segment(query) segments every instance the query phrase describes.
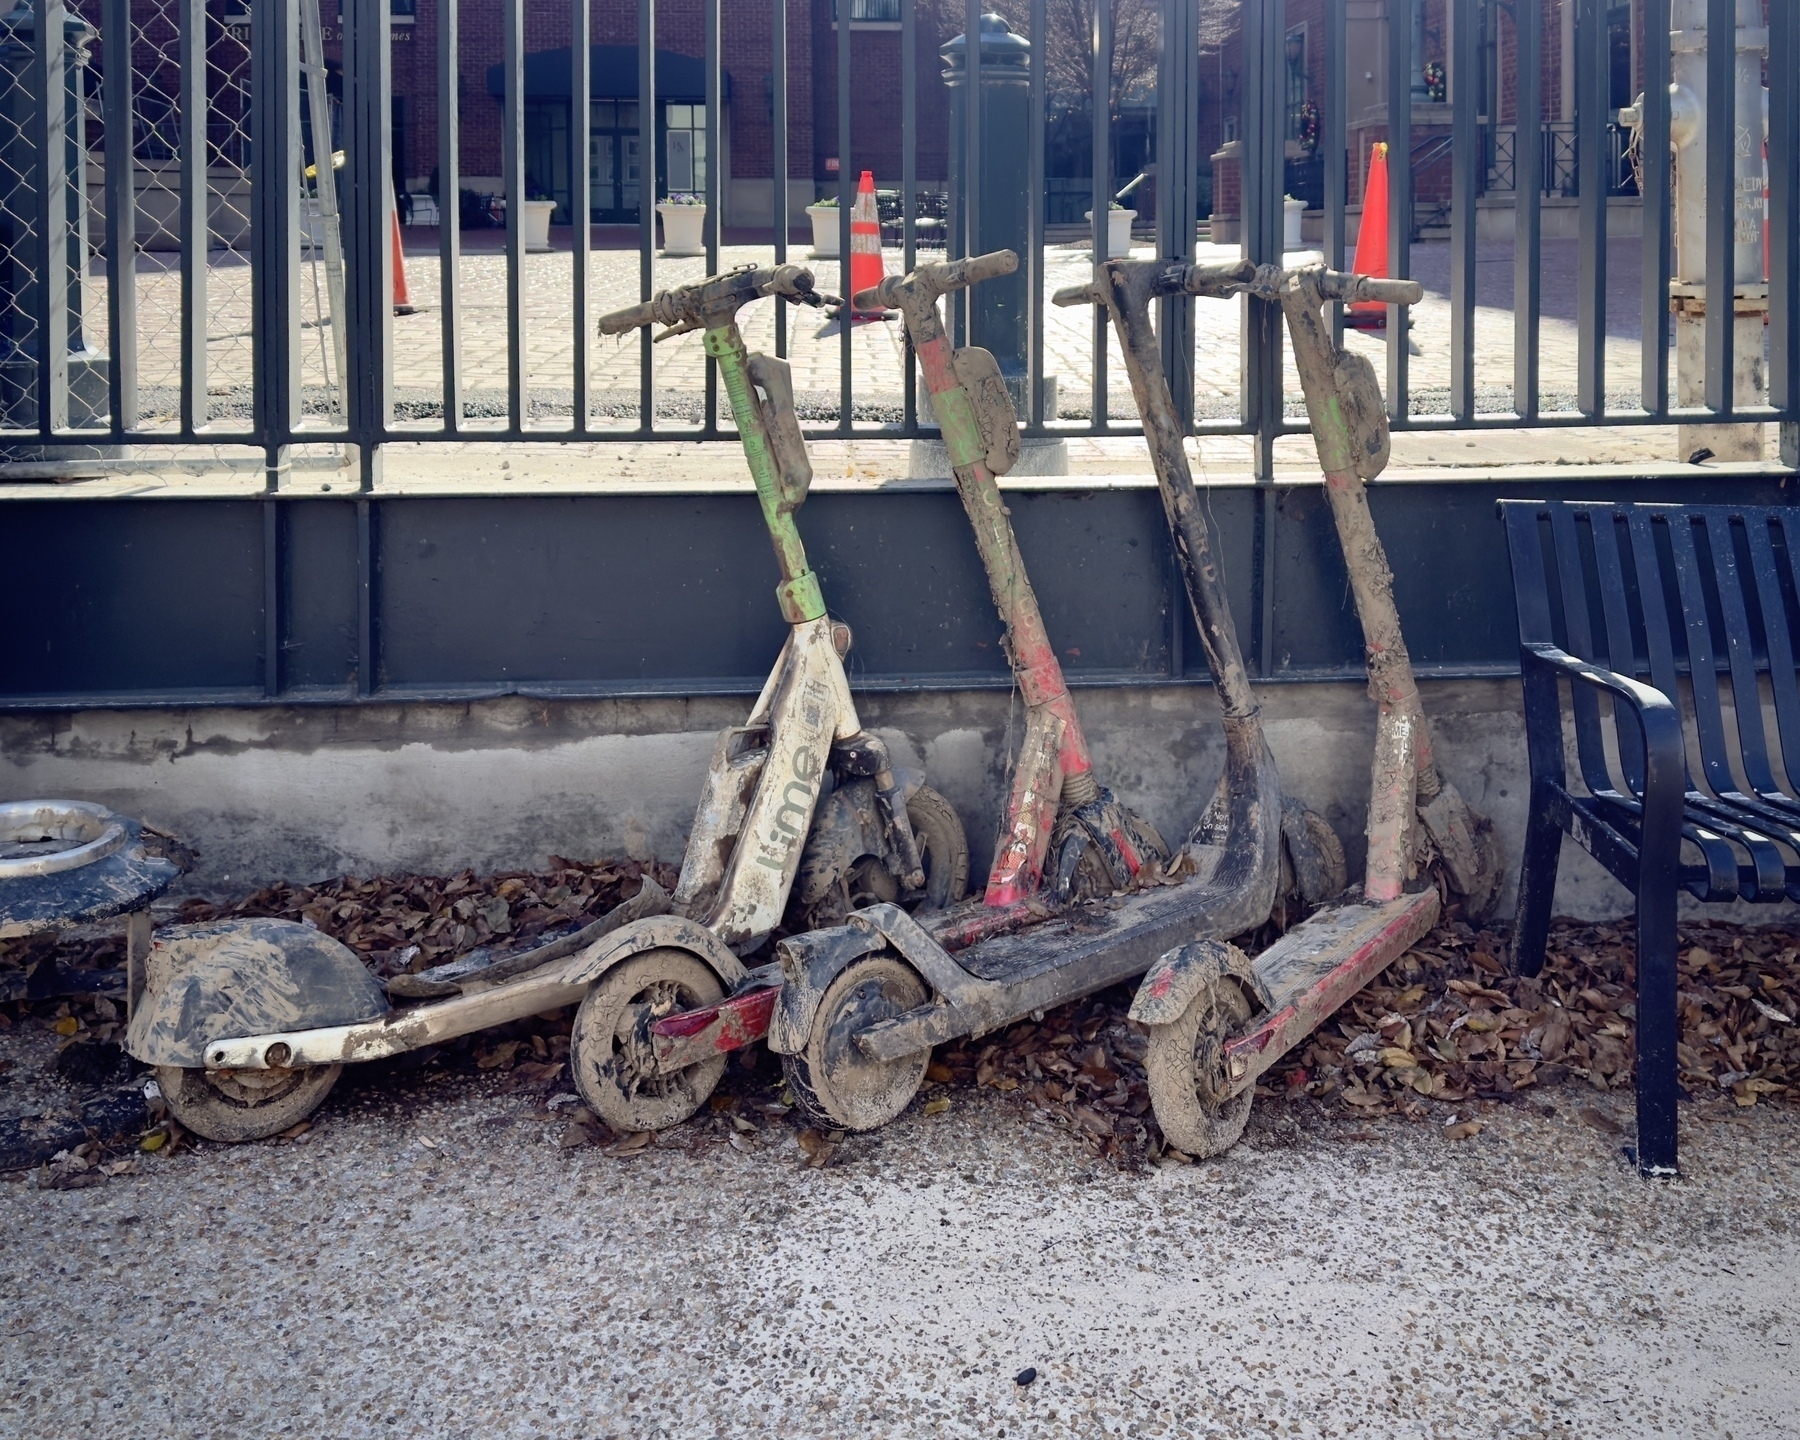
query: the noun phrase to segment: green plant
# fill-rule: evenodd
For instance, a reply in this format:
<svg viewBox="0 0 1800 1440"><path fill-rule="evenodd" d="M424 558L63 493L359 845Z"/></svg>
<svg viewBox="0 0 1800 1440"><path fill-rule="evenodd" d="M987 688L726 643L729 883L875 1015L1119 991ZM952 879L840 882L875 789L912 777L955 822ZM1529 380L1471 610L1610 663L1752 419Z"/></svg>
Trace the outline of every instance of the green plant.
<svg viewBox="0 0 1800 1440"><path fill-rule="evenodd" d="M663 203L671 206L684 207L704 207L706 203L704 195L696 192L669 192Z"/></svg>
<svg viewBox="0 0 1800 1440"><path fill-rule="evenodd" d="M836 208L839 202L837 196L831 195L819 199L813 202L814 208Z"/></svg>

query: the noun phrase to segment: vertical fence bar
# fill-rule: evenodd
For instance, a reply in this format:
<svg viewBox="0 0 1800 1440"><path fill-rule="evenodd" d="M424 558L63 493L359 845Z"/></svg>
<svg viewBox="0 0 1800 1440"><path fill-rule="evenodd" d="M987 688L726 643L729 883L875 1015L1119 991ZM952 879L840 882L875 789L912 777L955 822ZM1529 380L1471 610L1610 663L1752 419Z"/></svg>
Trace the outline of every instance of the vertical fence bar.
<svg viewBox="0 0 1800 1440"><path fill-rule="evenodd" d="M438 0L437 75L438 117L440 319L444 428L446 435L456 436L462 424L463 382L460 347L461 325L460 282L460 121L459 66L460 0Z"/></svg>
<svg viewBox="0 0 1800 1440"><path fill-rule="evenodd" d="M138 423L138 371L135 174L133 99L132 33L130 0L104 0L102 12L104 73L102 83L103 120L105 131L106 259L108 283L109 360L109 405L112 437L119 440Z"/></svg>
<svg viewBox="0 0 1800 1440"><path fill-rule="evenodd" d="M786 262L789 224L787 78L788 51L787 40L787 0L772 0L771 76L772 144L771 166L774 261L778 266ZM788 355L788 306L779 302L775 308L775 353L778 358Z"/></svg>
<svg viewBox="0 0 1800 1440"><path fill-rule="evenodd" d="M1096 266L1109 255L1111 174L1110 99L1113 38L1109 0L1095 0L1093 8L1091 91L1092 101L1092 157L1091 220L1092 254ZM1096 305L1093 316L1092 428L1099 432L1109 428L1107 353L1109 322L1105 309Z"/></svg>
<svg viewBox="0 0 1800 1440"><path fill-rule="evenodd" d="M1281 264L1283 257L1283 204L1285 159L1284 70L1285 7L1281 0L1248 0L1242 9L1245 65L1244 110L1242 117L1242 220L1245 257L1254 263ZM1256 436L1252 471L1259 483L1272 480L1272 446L1283 419L1283 337L1281 311L1277 302L1249 297L1244 302L1242 407L1244 420Z"/></svg>
<svg viewBox="0 0 1800 1440"><path fill-rule="evenodd" d="M362 490L373 490L378 478L381 447L389 420L392 354L391 163L391 111L388 45L389 0L360 0L346 11L344 113L347 184L346 225L347 392L349 437L359 448ZM365 681L372 675L372 655L363 671Z"/></svg>
<svg viewBox="0 0 1800 1440"><path fill-rule="evenodd" d="M1476 203L1481 155L1478 128L1479 0L1450 0L1455 7L1452 25L1452 61L1448 78L1451 89L1452 111L1451 338L1451 413L1458 422L1469 422L1475 413L1475 320L1477 265Z"/></svg>
<svg viewBox="0 0 1800 1440"><path fill-rule="evenodd" d="M357 691L367 697L377 689L379 662L378 605L375 593L378 571L378 513L370 496L379 479L382 442L388 425L392 354L391 165L391 117L388 0L360 0L347 8L344 35L344 115L348 173L346 306L348 311L347 382L349 437L359 447L361 497L357 503Z"/></svg>
<svg viewBox="0 0 1800 1440"><path fill-rule="evenodd" d="M1736 0L1706 0L1707 81L1705 171L1707 207L1706 222L1704 351L1704 404L1710 409L1724 414L1734 408L1732 374L1734 357L1736 177L1735 173L1736 115Z"/></svg>
<svg viewBox="0 0 1800 1440"><path fill-rule="evenodd" d="M720 268L719 254L723 217L720 182L721 160L721 21L720 0L702 0L706 109L704 133L706 144L704 196L707 210L704 226L705 266L708 275L717 274ZM704 364L705 385L703 435L718 436L718 370L716 360L707 355ZM733 424L742 424L735 415Z"/></svg>
<svg viewBox="0 0 1800 1440"><path fill-rule="evenodd" d="M68 184L64 169L67 146L65 7L61 0L38 0L32 62L36 107L34 119L37 263L34 324L37 348L37 427L40 435L47 438L68 425Z"/></svg>
<svg viewBox="0 0 1800 1440"><path fill-rule="evenodd" d="M178 0L180 74L178 83L180 120L179 233L181 241L180 396L180 429L189 435L204 427L207 419L207 298L209 226L207 191L205 0Z"/></svg>
<svg viewBox="0 0 1800 1440"><path fill-rule="evenodd" d="M1770 6L1768 78L1770 116L1767 167L1769 182L1769 287L1770 403L1786 416L1782 426L1784 463L1800 466L1800 454L1789 453L1800 443L1800 273L1800 153L1800 15L1794 5L1778 3Z"/></svg>
<svg viewBox="0 0 1800 1440"><path fill-rule="evenodd" d="M295 0L265 0L260 23L252 27L251 123L254 164L252 171L254 268L252 285L253 385L258 432L266 453L267 489L277 489L284 453L299 417L299 327L294 305L298 282L298 178L301 170L299 111L298 15Z"/></svg>
<svg viewBox="0 0 1800 1440"><path fill-rule="evenodd" d="M1542 14L1539 0L1518 0L1514 7L1517 62L1514 145L1515 217L1514 260L1514 412L1529 420L1538 413L1541 293L1542 81Z"/></svg>
<svg viewBox="0 0 1800 1440"><path fill-rule="evenodd" d="M1326 38L1326 101L1322 108L1320 146L1324 156L1325 262L1331 270L1345 270L1345 209L1347 202L1348 161L1347 146L1347 31L1346 0L1327 0L1325 16ZM1333 302L1330 309L1333 342L1342 345L1343 305Z"/></svg>
<svg viewBox="0 0 1800 1440"><path fill-rule="evenodd" d="M966 69L968 103L965 109L964 152L964 192L962 214L964 230L964 253L971 256L980 253L980 216L982 205L981 137L982 133L981 93L983 58L981 44L980 16L983 10L980 0L968 0L966 8ZM975 288L964 287L954 303L962 316L964 343L974 343L973 320L976 303Z"/></svg>
<svg viewBox="0 0 1800 1440"><path fill-rule="evenodd" d="M502 174L506 211L506 252L508 416L509 428L519 432L527 427L526 296L523 244L525 141L523 118L524 52L524 0L502 0L504 91L502 121Z"/></svg>
<svg viewBox="0 0 1800 1440"><path fill-rule="evenodd" d="M1170 0L1164 5L1162 43L1159 69L1156 171L1159 254L1163 260L1192 262L1195 242L1193 179L1197 146L1198 90L1198 0ZM1160 299L1158 332L1163 364L1183 431L1192 432L1194 420L1195 299L1179 294Z"/></svg>
<svg viewBox="0 0 1800 1440"><path fill-rule="evenodd" d="M1284 83L1285 7L1281 0L1248 0L1241 10L1245 76L1242 124L1242 228L1245 257L1255 263L1283 263L1283 205L1285 156ZM1278 501L1273 472L1273 443L1281 428L1284 408L1282 314L1279 303L1251 296L1244 299L1242 413L1253 434L1252 474L1257 490L1255 562L1253 568L1253 652L1258 673L1266 676L1274 672L1275 575Z"/></svg>
<svg viewBox="0 0 1800 1440"><path fill-rule="evenodd" d="M852 136L851 111L852 17L854 0L834 0L836 24L836 102L838 169L839 291L842 302L839 314L839 418L836 432L848 436L852 429L854 373L853 362L853 326L850 283L852 239L851 214L854 198L851 152Z"/></svg>
<svg viewBox="0 0 1800 1440"><path fill-rule="evenodd" d="M1410 245L1414 215L1414 191L1411 157L1412 82L1421 60L1414 54L1410 7L1390 0L1388 30L1387 140L1390 212L1389 255L1391 276L1400 279L1410 278ZM1409 411L1409 357L1410 311L1404 307L1389 306L1386 341L1387 393L1390 418L1403 423ZM1539 0L1519 0L1520 5L1536 4Z"/></svg>
<svg viewBox="0 0 1800 1440"><path fill-rule="evenodd" d="M1669 398L1668 369L1670 326L1671 209L1670 204L1670 0L1642 0L1644 106L1640 146L1642 221L1641 302L1643 321L1641 364L1641 402L1643 409L1657 415L1667 414Z"/></svg>
<svg viewBox="0 0 1800 1440"><path fill-rule="evenodd" d="M638 0L638 66L640 183L639 202L639 260L640 302L652 299L654 283L655 209L659 180L657 101L655 67L655 0ZM655 393L653 327L645 326L638 331L640 358L639 430L647 434L655 429Z"/></svg>
<svg viewBox="0 0 1800 1440"><path fill-rule="evenodd" d="M1579 212L1578 343L1577 407L1587 417L1598 419L1606 407L1605 375L1608 193L1604 148L1609 81L1601 0L1579 0L1576 21L1575 81Z"/></svg>
<svg viewBox="0 0 1800 1440"><path fill-rule="evenodd" d="M589 305L591 215L589 154L591 117L590 88L591 45L589 0L572 0L569 145L573 323L572 346L573 393L572 430L577 437L588 433L590 376Z"/></svg>
<svg viewBox="0 0 1800 1440"><path fill-rule="evenodd" d="M913 0L901 0L902 228L903 270L909 274L916 264L917 178L917 7ZM903 431L915 435L918 425L917 402L917 368L909 335L902 338L903 378Z"/></svg>
<svg viewBox="0 0 1800 1440"><path fill-rule="evenodd" d="M1027 218L1028 334L1028 431L1041 432L1046 420L1046 405L1044 363L1046 266L1045 259L1045 132L1047 89L1047 0L1031 0L1029 18L1031 45L1028 99L1028 192L1031 208Z"/></svg>

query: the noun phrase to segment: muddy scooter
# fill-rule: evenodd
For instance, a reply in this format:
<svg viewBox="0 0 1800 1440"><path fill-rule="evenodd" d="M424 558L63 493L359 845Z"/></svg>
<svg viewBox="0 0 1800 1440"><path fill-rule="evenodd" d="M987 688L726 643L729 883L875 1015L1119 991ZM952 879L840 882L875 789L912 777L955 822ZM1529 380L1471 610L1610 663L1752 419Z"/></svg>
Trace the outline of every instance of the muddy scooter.
<svg viewBox="0 0 1800 1440"><path fill-rule="evenodd" d="M1026 708L1025 736L1016 758L1003 827L979 912L971 915L971 939L1012 907L1037 896L1046 883L1054 900L1127 890L1149 866L1158 874L1171 856L1156 829L1099 785L1087 741L1030 582L997 481L1019 459L1020 436L1011 400L993 354L979 347L952 348L938 314L938 300L945 292L1016 271L1015 253L1000 251L947 264L926 261L908 275L891 277L855 298L901 314L950 458L956 483L1005 632L1001 643Z"/></svg>
<svg viewBox="0 0 1800 1440"><path fill-rule="evenodd" d="M1167 294L1229 295L1243 290L1282 303L1288 318L1311 422L1367 642L1368 668L1378 707L1367 864L1361 889L1309 917L1251 960L1221 936L1188 943L1161 957L1142 982L1129 1013L1149 1029L1146 1066L1153 1107L1169 1143L1192 1156L1211 1156L1234 1144L1247 1122L1257 1079L1437 923L1441 895L1425 869L1431 845L1471 909L1490 902L1501 876L1490 829L1437 773L1393 602L1391 573L1369 513L1363 482L1385 466L1389 445L1385 411L1372 365L1333 346L1322 310L1326 299L1410 304L1423 296L1419 285L1310 269L1288 272L1241 262L1206 266L1111 260L1097 267L1094 284L1058 293L1057 303L1103 303L1118 333L1158 469L1186 463L1149 313L1150 301Z"/></svg>
<svg viewBox="0 0 1800 1440"><path fill-rule="evenodd" d="M967 887L968 847L955 812L916 776L894 766L882 741L862 729L842 667L850 631L830 620L793 520L812 479L784 362L748 353L735 319L739 308L763 296L816 305L810 272L790 266L743 269L676 289L599 322L605 335L660 322L673 334L698 328L721 368L781 573L776 595L791 631L747 722L719 735L673 896L646 878L639 893L583 929L523 953L469 956L389 983L396 1006L349 949L311 928L273 919L167 929L152 943L143 998L130 1015L128 1052L151 1065L176 1117L191 1130L218 1141L260 1138L298 1123L324 1099L344 1063L392 1056L550 1009L579 1004L569 1045L571 1071L584 1100L617 1131L657 1130L688 1118L707 1098L723 1073L728 1052L761 1035L782 972L773 962L751 970L743 963L775 934L796 900L815 908L836 892L846 905L870 898L899 913L953 904ZM651 1036L652 1025L674 1015L688 1023L673 1039Z"/></svg>
<svg viewBox="0 0 1800 1440"><path fill-rule="evenodd" d="M782 1054L791 1090L803 1110L818 1123L844 1129L869 1130L899 1115L921 1084L933 1045L981 1033L1140 975L1171 948L1197 938L1234 936L1263 924L1274 906L1280 875L1282 805L1279 782L1236 640L1216 558L1186 471L1161 474L1165 504L1179 536L1178 555L1222 713L1226 762L1216 792L1163 883L1098 897L1055 893L916 918L891 905L869 906L840 926L787 938L776 946L785 981L769 1030L769 1048ZM905 314L952 461L1010 627L1015 665L1030 669L1050 648L1026 650L1020 616L1036 614L1019 603L1029 591L993 477L1011 422L1010 402L983 352L951 352L935 309L944 293L1012 269L1015 258L1004 253L945 263L929 263L856 297L856 304L896 307ZM1038 748L1020 756L1011 834L1027 856L1057 797L1059 750L1067 726L1057 708L1067 702L1034 674Z"/></svg>

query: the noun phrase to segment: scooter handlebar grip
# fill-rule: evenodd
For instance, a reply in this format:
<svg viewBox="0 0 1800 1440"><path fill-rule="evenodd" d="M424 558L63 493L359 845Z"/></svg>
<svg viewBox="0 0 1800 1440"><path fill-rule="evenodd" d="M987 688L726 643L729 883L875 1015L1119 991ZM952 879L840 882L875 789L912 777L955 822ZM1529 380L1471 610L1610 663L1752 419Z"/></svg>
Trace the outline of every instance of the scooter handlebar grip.
<svg viewBox="0 0 1800 1440"><path fill-rule="evenodd" d="M866 312L885 310L893 307L894 298L889 292L892 284L905 278L889 276L876 286L856 292L851 299L852 308Z"/></svg>
<svg viewBox="0 0 1800 1440"><path fill-rule="evenodd" d="M953 281L953 286L966 286L1013 273L1019 268L1017 254L1008 248L958 261L952 268L960 267L960 272Z"/></svg>
<svg viewBox="0 0 1800 1440"><path fill-rule="evenodd" d="M795 264L784 264L774 268L764 293L788 297L797 297L810 293L814 286L814 276L810 269Z"/></svg>
<svg viewBox="0 0 1800 1440"><path fill-rule="evenodd" d="M600 317L598 324L599 333L603 335L618 335L632 329L656 323L656 316L654 312L654 301L648 301L640 304L614 311Z"/></svg>
<svg viewBox="0 0 1800 1440"><path fill-rule="evenodd" d="M1419 303L1423 297L1423 286L1418 281L1389 279L1327 271L1321 276L1320 291L1323 298L1351 303L1372 303L1406 305Z"/></svg>
<svg viewBox="0 0 1800 1440"><path fill-rule="evenodd" d="M1247 286L1256 278L1257 270L1255 265L1246 259L1233 262L1220 262L1188 266L1184 279L1184 289L1188 294L1221 297L1230 295Z"/></svg>
<svg viewBox="0 0 1800 1440"><path fill-rule="evenodd" d="M1096 303L1092 286L1087 283L1063 288L1053 293L1052 303L1061 307L1069 307L1092 303Z"/></svg>

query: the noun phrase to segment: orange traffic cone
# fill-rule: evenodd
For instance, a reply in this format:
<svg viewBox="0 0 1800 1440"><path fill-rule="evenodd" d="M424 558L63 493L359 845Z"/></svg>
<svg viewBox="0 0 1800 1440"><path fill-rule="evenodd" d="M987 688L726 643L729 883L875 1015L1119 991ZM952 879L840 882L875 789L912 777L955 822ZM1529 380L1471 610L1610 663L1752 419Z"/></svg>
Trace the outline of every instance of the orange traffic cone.
<svg viewBox="0 0 1800 1440"><path fill-rule="evenodd" d="M397 203L391 214L392 267L393 271L393 306L395 315L409 315L415 313L415 308L411 302L405 273L399 213Z"/></svg>
<svg viewBox="0 0 1800 1440"><path fill-rule="evenodd" d="M1364 193L1364 203L1358 232L1353 268L1355 274L1384 278L1388 277L1389 205L1389 186L1386 142L1377 142L1372 148ZM1347 323L1358 328L1385 328L1387 312L1386 305L1370 302L1352 304L1346 319Z"/></svg>
<svg viewBox="0 0 1800 1440"><path fill-rule="evenodd" d="M872 171L863 170L860 177L857 195L851 213L851 250L848 288L845 293L848 300L862 291L879 285L885 274L881 248L879 220ZM851 301L852 316L869 319L888 317L885 311L858 311Z"/></svg>

